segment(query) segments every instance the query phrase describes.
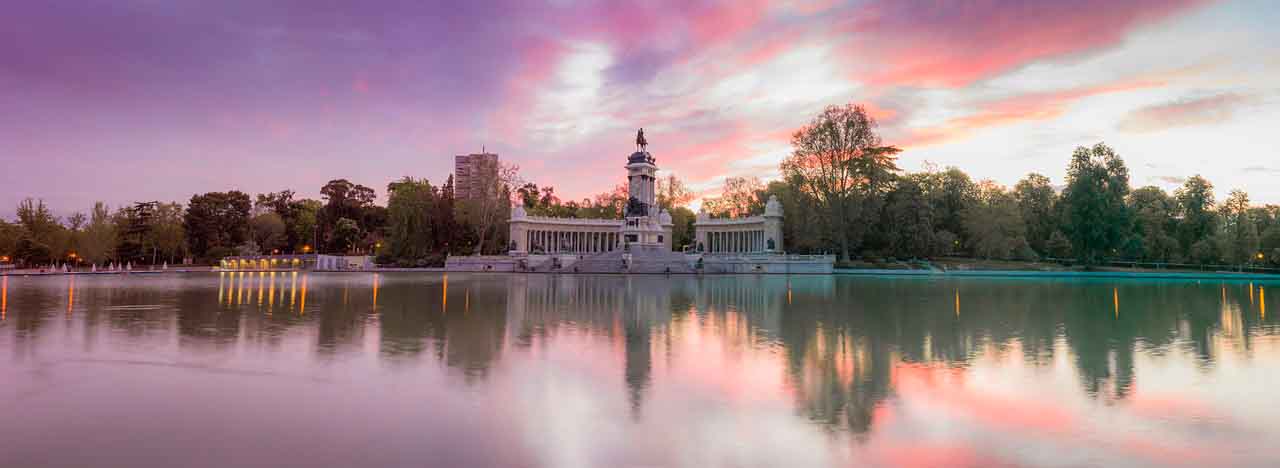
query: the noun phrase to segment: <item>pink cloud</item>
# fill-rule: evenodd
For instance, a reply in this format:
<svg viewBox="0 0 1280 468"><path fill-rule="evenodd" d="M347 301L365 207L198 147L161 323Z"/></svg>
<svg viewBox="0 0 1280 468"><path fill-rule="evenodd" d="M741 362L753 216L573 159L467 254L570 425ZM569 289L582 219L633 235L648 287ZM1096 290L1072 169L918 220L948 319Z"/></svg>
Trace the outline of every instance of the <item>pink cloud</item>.
<svg viewBox="0 0 1280 468"><path fill-rule="evenodd" d="M1122 2L1091 0L1070 2L1016 0L1012 1L992 0L973 2L936 2L897 0L881 0L859 7L859 12L843 23L842 31L852 36L849 55L861 65L853 78L873 85L961 87L1011 71L1032 62L1068 58L1118 45L1136 28L1163 20L1208 3L1212 0L1137 0Z"/></svg>
<svg viewBox="0 0 1280 468"><path fill-rule="evenodd" d="M1144 133L1179 127L1217 124L1230 120L1241 108L1258 102L1257 97L1232 93L1225 93L1206 97L1185 99L1136 109L1127 114L1117 126L1121 131L1136 133Z"/></svg>
<svg viewBox="0 0 1280 468"><path fill-rule="evenodd" d="M1065 113L1071 105L1084 98L1100 95L1162 86L1166 83L1162 80L1142 78L1112 83L1061 90L1020 95L980 104L978 110L967 115L949 120L937 126L909 130L904 140L898 142L899 146L906 148L917 148L934 145L965 138L981 129L1024 122L1053 119Z"/></svg>

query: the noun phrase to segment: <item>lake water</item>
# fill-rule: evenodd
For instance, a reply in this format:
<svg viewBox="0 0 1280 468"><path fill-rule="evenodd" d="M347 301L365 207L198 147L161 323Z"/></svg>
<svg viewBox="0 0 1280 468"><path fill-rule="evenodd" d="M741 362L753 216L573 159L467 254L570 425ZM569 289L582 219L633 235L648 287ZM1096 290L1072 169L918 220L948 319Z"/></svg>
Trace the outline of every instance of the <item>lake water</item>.
<svg viewBox="0 0 1280 468"><path fill-rule="evenodd" d="M239 273L0 278L0 467L83 466L992 466L1280 465L1280 326L1265 299L1280 305L1280 283L1108 280L895 279L816 276L661 277L643 276Z"/></svg>

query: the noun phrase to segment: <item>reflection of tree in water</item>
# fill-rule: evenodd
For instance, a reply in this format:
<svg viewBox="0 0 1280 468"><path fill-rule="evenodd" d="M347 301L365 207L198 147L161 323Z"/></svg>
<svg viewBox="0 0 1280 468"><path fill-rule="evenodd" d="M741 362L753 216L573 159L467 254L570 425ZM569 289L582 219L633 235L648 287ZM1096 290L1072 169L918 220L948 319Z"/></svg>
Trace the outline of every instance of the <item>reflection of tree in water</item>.
<svg viewBox="0 0 1280 468"><path fill-rule="evenodd" d="M487 376L493 363L499 359L506 342L505 332L507 327L507 279L499 276L472 276L452 274L453 280L446 285L446 277L434 278L424 283L417 281L388 281L381 287L378 312L381 336L380 353L388 359L412 358L429 349L435 357L450 367L461 370L468 382Z"/></svg>
<svg viewBox="0 0 1280 468"><path fill-rule="evenodd" d="M1248 351L1248 333L1239 333L1239 339L1223 339L1224 309L1215 286L1184 282L932 280L905 281L865 279L837 282L834 299L793 293L792 303L784 308L781 335L788 353L788 373L796 389L801 411L809 418L860 432L870 429L875 406L892 395L894 366L914 362L963 368L975 357L991 352L998 359L1017 347L1028 366L1052 366L1056 340L1060 340L1071 354L1084 393L1113 400L1127 397L1134 384L1134 353L1141 349L1187 346L1208 366L1222 347L1215 340L1236 343ZM1257 315L1235 314L1242 330L1257 328L1248 323ZM1229 302L1240 297L1228 295Z"/></svg>

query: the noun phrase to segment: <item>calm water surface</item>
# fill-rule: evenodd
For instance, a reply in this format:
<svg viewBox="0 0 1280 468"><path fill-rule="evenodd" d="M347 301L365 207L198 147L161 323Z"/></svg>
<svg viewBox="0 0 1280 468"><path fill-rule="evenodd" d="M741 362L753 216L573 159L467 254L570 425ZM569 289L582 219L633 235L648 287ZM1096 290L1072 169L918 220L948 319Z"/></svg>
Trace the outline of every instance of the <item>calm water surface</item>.
<svg viewBox="0 0 1280 468"><path fill-rule="evenodd" d="M1280 283L1096 280L953 280L754 276L721 277L258 274L0 278L0 467L21 466L1021 466L1280 465L1280 324L1265 303L1268 293L1280 304Z"/></svg>

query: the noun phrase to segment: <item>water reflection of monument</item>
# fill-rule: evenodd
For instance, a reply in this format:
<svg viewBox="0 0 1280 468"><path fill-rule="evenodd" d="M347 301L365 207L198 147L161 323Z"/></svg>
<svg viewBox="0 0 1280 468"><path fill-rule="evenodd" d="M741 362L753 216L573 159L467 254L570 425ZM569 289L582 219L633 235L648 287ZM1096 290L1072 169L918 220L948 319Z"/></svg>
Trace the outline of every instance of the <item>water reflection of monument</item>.
<svg viewBox="0 0 1280 468"><path fill-rule="evenodd" d="M727 346L739 348L777 341L782 312L792 291L786 277L717 277L686 281L672 281L660 277L531 275L511 278L507 301L510 332L518 346L527 348L557 338L560 333L586 331L622 344L622 379L626 385L633 416L641 418L646 391L652 386L655 353L664 361L699 358L695 356L670 356L673 341L694 339L677 330L684 321L697 321L696 331L714 334L702 340L723 340ZM808 277L799 288L805 294L828 295L834 279L828 277Z"/></svg>

